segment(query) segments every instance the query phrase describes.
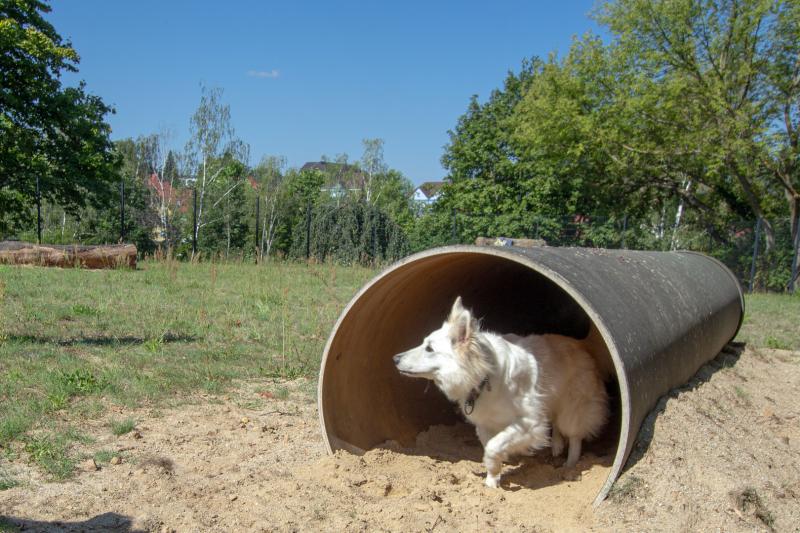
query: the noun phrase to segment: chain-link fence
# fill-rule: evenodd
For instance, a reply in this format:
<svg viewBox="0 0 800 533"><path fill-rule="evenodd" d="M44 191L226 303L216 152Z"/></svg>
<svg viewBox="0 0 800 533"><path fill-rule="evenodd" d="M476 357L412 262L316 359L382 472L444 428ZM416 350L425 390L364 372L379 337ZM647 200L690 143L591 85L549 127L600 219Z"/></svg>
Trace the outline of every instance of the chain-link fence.
<svg viewBox="0 0 800 533"><path fill-rule="evenodd" d="M698 251L717 258L732 270L748 291L793 291L798 279L797 252L799 238L792 242L790 219L773 221L770 228L758 220L739 220L720 225L670 224L652 220L629 217L610 218L579 215L556 217L532 216L509 235L498 233L495 228L500 225L508 227L508 221L499 221L499 216L479 215L453 211L450 222L451 228L448 243L471 243L478 237L501 237L538 239L548 246L576 246L659 251L682 250Z"/></svg>

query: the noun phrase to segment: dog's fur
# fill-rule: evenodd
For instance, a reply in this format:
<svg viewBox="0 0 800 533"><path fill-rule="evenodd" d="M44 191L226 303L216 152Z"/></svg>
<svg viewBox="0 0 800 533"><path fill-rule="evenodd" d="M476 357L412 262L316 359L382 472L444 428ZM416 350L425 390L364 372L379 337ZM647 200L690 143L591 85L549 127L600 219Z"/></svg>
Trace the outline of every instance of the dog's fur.
<svg viewBox="0 0 800 533"><path fill-rule="evenodd" d="M450 400L459 404L467 419L476 426L476 432L484 448L484 463L487 469L486 486L498 487L503 462L511 456L543 448L552 443L553 456L563 453L565 437L570 442L566 466L574 466L580 456L582 440L596 436L608 419L608 400L600 370L590 350L598 350L598 337L596 331L584 340L549 334L522 337L511 334L502 336L481 330L478 323L469 310L463 308L460 296L455 302L448 318L440 328L428 335L420 346L394 356L395 365L403 375L432 379Z"/></svg>

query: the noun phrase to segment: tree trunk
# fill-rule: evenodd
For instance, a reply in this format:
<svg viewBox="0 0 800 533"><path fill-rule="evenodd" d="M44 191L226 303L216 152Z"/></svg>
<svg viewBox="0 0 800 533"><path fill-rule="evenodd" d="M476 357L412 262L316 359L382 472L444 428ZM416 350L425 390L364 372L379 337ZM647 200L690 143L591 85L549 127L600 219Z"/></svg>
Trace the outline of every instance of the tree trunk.
<svg viewBox="0 0 800 533"><path fill-rule="evenodd" d="M0 246L0 263L11 264L22 264L63 267L81 267L95 269L125 267L136 268L137 251L136 246L132 244L91 246L77 245L43 245L14 241L1 241Z"/></svg>

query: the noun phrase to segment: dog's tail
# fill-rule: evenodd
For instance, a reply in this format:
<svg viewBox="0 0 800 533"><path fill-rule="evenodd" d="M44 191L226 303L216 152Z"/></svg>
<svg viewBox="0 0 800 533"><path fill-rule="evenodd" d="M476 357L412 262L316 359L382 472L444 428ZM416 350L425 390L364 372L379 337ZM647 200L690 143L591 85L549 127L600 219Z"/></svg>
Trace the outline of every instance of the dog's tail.
<svg viewBox="0 0 800 533"><path fill-rule="evenodd" d="M611 377L615 375L615 371L614 364L607 346L602 336L594 323L590 321L590 327L587 335L582 341L586 350L592 355L596 362L599 374L603 381L608 381Z"/></svg>

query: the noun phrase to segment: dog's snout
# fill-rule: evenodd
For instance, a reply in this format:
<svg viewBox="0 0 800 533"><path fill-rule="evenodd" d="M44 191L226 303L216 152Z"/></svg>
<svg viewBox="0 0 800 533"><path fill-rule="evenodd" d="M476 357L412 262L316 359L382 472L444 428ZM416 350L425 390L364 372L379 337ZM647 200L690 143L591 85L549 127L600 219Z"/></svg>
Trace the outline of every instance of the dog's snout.
<svg viewBox="0 0 800 533"><path fill-rule="evenodd" d="M393 360L395 364L395 365L399 364L403 356L403 354L398 354L393 356Z"/></svg>

